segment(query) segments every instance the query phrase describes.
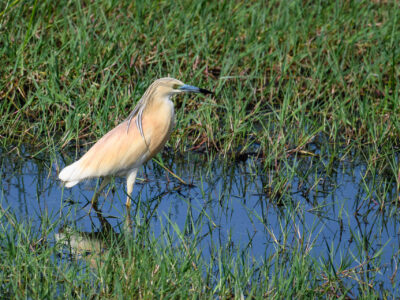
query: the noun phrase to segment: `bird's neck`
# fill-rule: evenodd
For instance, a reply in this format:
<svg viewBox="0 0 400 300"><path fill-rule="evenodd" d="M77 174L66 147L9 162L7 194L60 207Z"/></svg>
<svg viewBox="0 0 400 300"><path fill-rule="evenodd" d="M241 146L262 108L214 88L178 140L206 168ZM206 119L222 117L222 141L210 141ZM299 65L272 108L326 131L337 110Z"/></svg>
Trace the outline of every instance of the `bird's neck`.
<svg viewBox="0 0 400 300"><path fill-rule="evenodd" d="M169 116L174 113L174 107L173 103L170 98L172 98L168 95L166 96L154 97L149 102L144 112L144 114L162 114L164 113Z"/></svg>

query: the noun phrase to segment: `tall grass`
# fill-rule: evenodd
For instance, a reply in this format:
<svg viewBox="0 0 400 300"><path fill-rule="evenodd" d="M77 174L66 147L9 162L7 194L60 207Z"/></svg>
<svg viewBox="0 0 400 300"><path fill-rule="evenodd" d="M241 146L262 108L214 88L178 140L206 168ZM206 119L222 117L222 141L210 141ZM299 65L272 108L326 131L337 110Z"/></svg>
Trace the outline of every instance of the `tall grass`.
<svg viewBox="0 0 400 300"><path fill-rule="evenodd" d="M86 298L100 299L107 298L136 298L141 299L170 297L175 298L200 298L205 299L217 297L224 298L274 298L278 299L306 297L353 297L359 295L366 297L387 297L391 295L384 289L374 289L374 278L382 267L370 268L375 259L364 260L354 267L350 258L345 256L338 267L333 261L335 249L327 247L331 251L324 257L317 259L311 255L311 250L314 246L313 231L308 232L301 238L295 238L286 226L291 222L290 217L282 222L289 222L282 225L282 237L266 249L264 259L256 259L227 240L226 244L212 246L209 258L202 255L199 245L202 239L200 232L196 230L189 235L172 223L164 228L160 236L155 236L144 227L136 226L134 237L122 235L114 237L104 233L97 235L107 246L100 251L96 249L90 249L77 258L69 254L71 236L80 234L73 231L58 240L54 240L54 229L71 216L67 215L55 221L47 216L42 217L43 226L19 221L9 212L2 210L0 214L0 253L2 257L0 264L0 293L3 298L21 299L26 297L59 299ZM189 215L187 227L198 228L198 224L192 224Z"/></svg>
<svg viewBox="0 0 400 300"><path fill-rule="evenodd" d="M259 146L258 152L284 155L285 151L304 149L319 133L327 136L329 141L350 145L370 145L378 149L387 144L398 145L399 127L399 51L397 46L400 42L399 10L395 1L382 2L342 1L331 2L317 1L254 1L249 3L238 1L209 2L205 1L185 1L178 4L166 1L132 3L128 1L102 1L98 2L66 1L57 4L51 1L4 1L0 7L1 55L2 62L0 81L2 118L0 122L3 145L29 143L41 148L51 145L63 148L71 143L80 144L94 140L127 116L146 88L153 80L162 76L174 76L186 82L214 90L217 94L212 98L179 97L176 101L178 124L169 145L182 151L193 147L211 149L224 154L246 152L253 143Z"/></svg>

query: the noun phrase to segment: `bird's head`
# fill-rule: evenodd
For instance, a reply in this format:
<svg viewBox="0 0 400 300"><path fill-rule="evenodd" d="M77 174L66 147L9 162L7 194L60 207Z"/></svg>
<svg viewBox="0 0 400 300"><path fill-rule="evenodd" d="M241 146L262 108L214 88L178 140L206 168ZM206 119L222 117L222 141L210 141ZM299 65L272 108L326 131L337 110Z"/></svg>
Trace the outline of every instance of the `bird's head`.
<svg viewBox="0 0 400 300"><path fill-rule="evenodd" d="M154 89L157 93L158 94L169 96L180 93L188 93L190 92L195 93L212 94L212 92L205 89L200 88L193 86L185 84L179 80L173 78L165 77L167 78L162 78L155 81L154 83L149 87Z"/></svg>

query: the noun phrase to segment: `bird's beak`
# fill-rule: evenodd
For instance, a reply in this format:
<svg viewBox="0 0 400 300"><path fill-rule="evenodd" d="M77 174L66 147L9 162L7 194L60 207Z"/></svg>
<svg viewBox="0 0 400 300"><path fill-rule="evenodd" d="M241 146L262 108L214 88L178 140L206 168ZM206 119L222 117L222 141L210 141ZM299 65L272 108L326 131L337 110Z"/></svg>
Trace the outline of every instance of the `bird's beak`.
<svg viewBox="0 0 400 300"><path fill-rule="evenodd" d="M179 86L179 90L183 91L184 92L190 92L199 93L208 94L212 94L214 93L205 89L200 88L193 86L184 84L180 88Z"/></svg>

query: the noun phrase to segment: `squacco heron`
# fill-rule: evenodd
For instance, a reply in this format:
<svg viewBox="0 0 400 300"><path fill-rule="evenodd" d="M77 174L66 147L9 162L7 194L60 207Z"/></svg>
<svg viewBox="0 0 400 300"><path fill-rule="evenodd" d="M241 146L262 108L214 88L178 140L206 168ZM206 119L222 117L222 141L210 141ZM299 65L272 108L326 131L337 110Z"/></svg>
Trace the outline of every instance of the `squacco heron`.
<svg viewBox="0 0 400 300"><path fill-rule="evenodd" d="M104 178L92 199L92 205L96 202L100 193L110 181L112 176L126 176L127 188L127 195L126 206L129 212L131 204L131 195L138 170L141 166L161 150L169 138L174 125L174 106L170 99L175 94L187 92L213 94L210 91L186 84L174 78L161 78L151 84L127 119L106 134L99 140L77 161L63 169L59 174L59 179L69 188L86 179L100 177Z"/></svg>

